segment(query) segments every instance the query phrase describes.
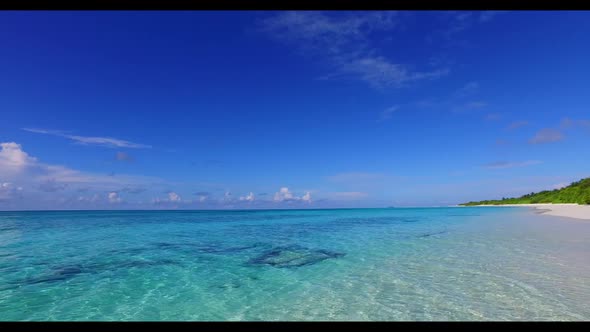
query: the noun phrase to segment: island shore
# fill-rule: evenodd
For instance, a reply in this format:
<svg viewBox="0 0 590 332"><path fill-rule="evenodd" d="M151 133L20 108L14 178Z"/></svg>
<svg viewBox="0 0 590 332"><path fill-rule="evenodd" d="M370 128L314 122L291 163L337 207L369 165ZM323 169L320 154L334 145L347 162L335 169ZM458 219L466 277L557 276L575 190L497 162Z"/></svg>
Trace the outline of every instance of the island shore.
<svg viewBox="0 0 590 332"><path fill-rule="evenodd" d="M490 205L473 205L476 206L491 206L496 207L500 206L521 207L532 207L538 210L540 214L544 214L562 217L575 218L575 219L590 220L590 205L566 204L553 204L548 203L544 204L512 204Z"/></svg>

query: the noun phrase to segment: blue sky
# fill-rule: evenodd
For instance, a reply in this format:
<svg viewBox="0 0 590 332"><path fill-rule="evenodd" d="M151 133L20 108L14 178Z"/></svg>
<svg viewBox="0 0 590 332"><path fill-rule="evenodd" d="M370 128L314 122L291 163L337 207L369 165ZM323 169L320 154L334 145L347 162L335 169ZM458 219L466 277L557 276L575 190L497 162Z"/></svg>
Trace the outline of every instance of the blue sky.
<svg viewBox="0 0 590 332"><path fill-rule="evenodd" d="M590 16L589 12L425 12L263 12L90 12L0 12L0 210L22 209L299 208L451 205L470 200L512 196L560 186L588 175L590 127L590 42Z"/></svg>

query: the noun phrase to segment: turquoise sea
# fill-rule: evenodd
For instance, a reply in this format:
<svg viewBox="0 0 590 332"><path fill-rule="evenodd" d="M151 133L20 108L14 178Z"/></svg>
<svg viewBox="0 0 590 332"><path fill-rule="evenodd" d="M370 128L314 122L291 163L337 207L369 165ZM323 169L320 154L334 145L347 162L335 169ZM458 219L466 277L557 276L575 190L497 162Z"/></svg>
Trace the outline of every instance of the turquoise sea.
<svg viewBox="0 0 590 332"><path fill-rule="evenodd" d="M173 320L208 321L245 320L249 321L340 320L590 320L590 222L543 215L523 207L452 207L433 208L231 211L102 211L0 212L0 321L53 321Z"/></svg>

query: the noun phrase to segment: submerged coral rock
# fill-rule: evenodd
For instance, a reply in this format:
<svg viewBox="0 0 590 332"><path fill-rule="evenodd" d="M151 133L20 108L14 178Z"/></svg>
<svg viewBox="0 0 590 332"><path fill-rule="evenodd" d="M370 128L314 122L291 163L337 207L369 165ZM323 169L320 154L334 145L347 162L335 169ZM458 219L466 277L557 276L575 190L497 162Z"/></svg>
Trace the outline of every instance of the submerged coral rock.
<svg viewBox="0 0 590 332"><path fill-rule="evenodd" d="M297 267L314 264L330 258L336 258L344 256L344 254L321 249L311 249L296 245L286 246L276 247L266 252L261 255L250 260L248 264L259 265L268 265L281 268L286 267Z"/></svg>
<svg viewBox="0 0 590 332"><path fill-rule="evenodd" d="M446 229L445 231L441 231L429 233L422 234L417 236L419 238L424 238L436 235L438 235L442 234L447 233Z"/></svg>
<svg viewBox="0 0 590 332"><path fill-rule="evenodd" d="M51 273L39 277L29 278L19 281L18 284L22 284L29 285L45 283L51 283L64 281L72 278L83 272L82 267L75 265L65 266L60 268L54 269Z"/></svg>

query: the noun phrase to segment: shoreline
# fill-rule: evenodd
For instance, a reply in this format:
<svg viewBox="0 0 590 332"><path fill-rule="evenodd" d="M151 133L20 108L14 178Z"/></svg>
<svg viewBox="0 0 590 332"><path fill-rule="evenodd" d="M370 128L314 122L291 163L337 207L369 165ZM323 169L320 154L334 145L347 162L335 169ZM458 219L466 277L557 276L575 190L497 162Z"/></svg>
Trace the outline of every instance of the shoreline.
<svg viewBox="0 0 590 332"><path fill-rule="evenodd" d="M538 214L543 214L561 217L565 217L570 218L581 220L590 220L590 205L581 205L573 203L562 203L558 204L546 203L540 203L536 204L510 204L488 205L472 205L479 207L500 207L504 206L511 207L531 207L535 208L538 212Z"/></svg>

